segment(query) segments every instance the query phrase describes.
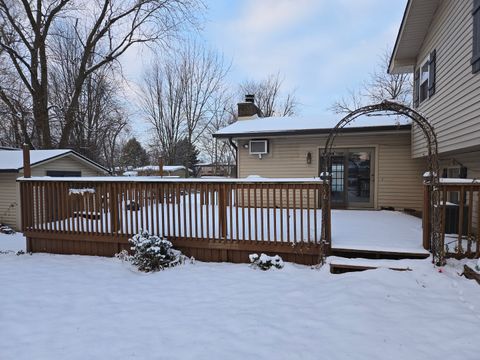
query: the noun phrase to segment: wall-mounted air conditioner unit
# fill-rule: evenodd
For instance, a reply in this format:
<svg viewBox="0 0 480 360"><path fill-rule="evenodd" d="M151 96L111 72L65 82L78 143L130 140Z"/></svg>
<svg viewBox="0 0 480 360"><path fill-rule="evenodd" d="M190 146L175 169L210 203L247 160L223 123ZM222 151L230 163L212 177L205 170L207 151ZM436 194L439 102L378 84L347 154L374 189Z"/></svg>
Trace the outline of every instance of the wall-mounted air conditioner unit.
<svg viewBox="0 0 480 360"><path fill-rule="evenodd" d="M268 154L268 140L250 140L249 143L249 154L254 155L258 155L261 159L261 155Z"/></svg>

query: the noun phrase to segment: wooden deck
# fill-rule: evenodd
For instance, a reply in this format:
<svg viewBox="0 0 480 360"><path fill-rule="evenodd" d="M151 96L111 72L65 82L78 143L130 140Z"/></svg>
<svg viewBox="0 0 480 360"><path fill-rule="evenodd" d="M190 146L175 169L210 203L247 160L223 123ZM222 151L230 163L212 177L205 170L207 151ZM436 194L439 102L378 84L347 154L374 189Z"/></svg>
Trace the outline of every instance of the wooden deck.
<svg viewBox="0 0 480 360"><path fill-rule="evenodd" d="M319 180L224 179L215 181L211 180L186 179L178 180L145 177L141 178L65 178L57 179L33 178L20 180L23 231L27 238L27 250L34 252L110 256L130 248L128 239L144 230L170 240L176 247L187 255L203 261L249 262L248 255L254 252L264 252L271 255L278 254L288 261L311 265L319 263L324 253L328 253L330 241L329 202L322 198L324 183Z"/></svg>

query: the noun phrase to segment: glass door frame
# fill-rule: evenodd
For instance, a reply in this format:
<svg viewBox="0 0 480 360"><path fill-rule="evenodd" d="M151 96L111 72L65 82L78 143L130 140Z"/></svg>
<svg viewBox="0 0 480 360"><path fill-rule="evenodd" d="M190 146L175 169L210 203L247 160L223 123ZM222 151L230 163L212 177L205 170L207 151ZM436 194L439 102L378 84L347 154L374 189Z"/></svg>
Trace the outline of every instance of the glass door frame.
<svg viewBox="0 0 480 360"><path fill-rule="evenodd" d="M377 183L376 179L377 165L377 160L378 146L339 146L332 149L332 156L343 156L344 161L343 202L331 202L332 208L343 209L372 209L376 207L376 203ZM370 152L370 196L368 202L350 202L348 199L349 155L354 152L363 152ZM319 175L322 170L321 163L321 154L325 148L319 146L319 152L318 171Z"/></svg>

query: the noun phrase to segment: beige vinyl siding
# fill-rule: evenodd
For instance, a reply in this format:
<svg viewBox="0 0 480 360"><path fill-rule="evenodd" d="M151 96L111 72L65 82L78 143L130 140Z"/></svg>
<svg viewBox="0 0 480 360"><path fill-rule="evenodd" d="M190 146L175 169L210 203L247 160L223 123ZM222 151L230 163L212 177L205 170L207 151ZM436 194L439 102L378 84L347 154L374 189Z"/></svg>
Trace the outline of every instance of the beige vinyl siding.
<svg viewBox="0 0 480 360"><path fill-rule="evenodd" d="M0 223L3 223L15 228L16 228L17 224L17 212L18 204L16 183L17 173L0 173Z"/></svg>
<svg viewBox="0 0 480 360"><path fill-rule="evenodd" d="M20 230L21 226L20 198L19 193L19 188L16 183L16 178L23 176L23 170L19 173L7 174L0 174L0 222L4 221L10 226L14 227L16 230ZM46 176L47 171L81 171L81 177L92 176L101 176L105 174L86 162L77 158L71 154L63 157L54 159L50 161L32 167L32 176ZM14 204L14 207L8 210L8 216L5 216L6 220L3 220L3 215L11 204Z"/></svg>
<svg viewBox="0 0 480 360"><path fill-rule="evenodd" d="M339 135L335 141L335 147L363 148L370 147L376 149L376 197L375 202L377 208L386 207L392 207L400 209L407 208L421 210L422 206L422 174L425 168L424 160L411 158L410 132L397 132L393 133ZM316 177L319 173L319 148L323 148L326 136L290 136L269 138L270 152L259 160L258 155L250 155L244 145L248 143L248 139L239 139L239 177L246 177L250 175L256 175L272 178L293 178ZM312 156L311 164L307 164L306 157L309 151Z"/></svg>
<svg viewBox="0 0 480 360"><path fill-rule="evenodd" d="M36 166L32 167L32 176L46 176L47 171L81 171L81 177L92 176L100 176L105 175L100 171L83 161L78 159L73 155L68 155L63 157L47 162L40 164Z"/></svg>
<svg viewBox="0 0 480 360"><path fill-rule="evenodd" d="M470 147L480 145L480 73L472 74L471 66L473 33L472 11L473 1L469 0L456 1L450 0L445 0L440 3L417 59L417 68L424 61L432 50L436 48L436 93L430 98L420 104L419 111L427 117L433 124L437 135L440 153L456 151ZM426 156L425 139L417 126L412 133L412 152L414 157Z"/></svg>

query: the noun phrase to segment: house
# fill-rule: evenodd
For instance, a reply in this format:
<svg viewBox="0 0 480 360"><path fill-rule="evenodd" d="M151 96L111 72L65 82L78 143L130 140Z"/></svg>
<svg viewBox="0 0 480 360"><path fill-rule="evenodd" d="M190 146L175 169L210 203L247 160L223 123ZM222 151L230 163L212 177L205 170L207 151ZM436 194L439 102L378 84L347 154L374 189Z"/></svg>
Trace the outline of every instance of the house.
<svg viewBox="0 0 480 360"><path fill-rule="evenodd" d="M151 165L135 168L132 170L128 170L123 173L124 176L159 176L159 166ZM187 177L187 170L185 166L181 165L163 165L163 176L176 177L185 178ZM188 172L193 172L189 168Z"/></svg>
<svg viewBox="0 0 480 360"><path fill-rule="evenodd" d="M341 131L334 144L335 152L332 161L332 205L337 208L349 208L376 209L389 208L420 211L422 207L422 175L426 162L422 159L413 159L411 155L411 124L408 120L395 116L360 117ZM321 166L321 154L330 131L337 123L339 119L275 117L261 117L252 97L247 97L245 102L238 104L239 120L213 134L217 138L229 139L237 144L237 171L240 178L256 175L269 178L311 178L320 176Z"/></svg>
<svg viewBox="0 0 480 360"><path fill-rule="evenodd" d="M108 170L102 166L83 156L72 150L64 149L57 150L30 150L31 172L33 176L67 177L88 176L99 176L108 174ZM6 149L4 148L0 150L0 222L8 225L16 229L20 229L20 198L16 179L23 176L23 151L16 149Z"/></svg>
<svg viewBox="0 0 480 360"><path fill-rule="evenodd" d="M218 163L217 164L213 163L200 163L195 165L195 172L197 177L213 177L211 176L219 177L217 176L226 177L235 177L236 167L234 164Z"/></svg>
<svg viewBox="0 0 480 360"><path fill-rule="evenodd" d="M480 0L409 0L407 4L388 70L392 73L414 73L414 107L432 123L437 134L439 157L442 177L465 178L480 178ZM412 158L421 159L426 156L425 142L418 128L414 126L412 132ZM451 201L459 200L450 198Z"/></svg>

